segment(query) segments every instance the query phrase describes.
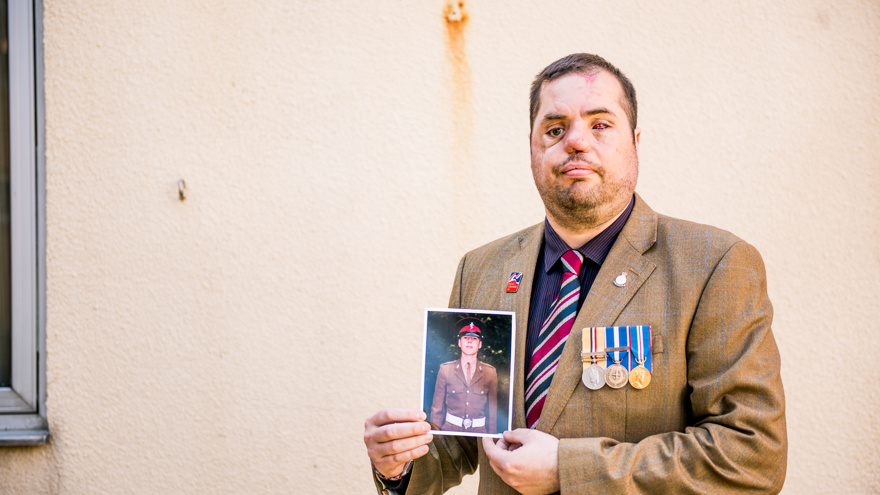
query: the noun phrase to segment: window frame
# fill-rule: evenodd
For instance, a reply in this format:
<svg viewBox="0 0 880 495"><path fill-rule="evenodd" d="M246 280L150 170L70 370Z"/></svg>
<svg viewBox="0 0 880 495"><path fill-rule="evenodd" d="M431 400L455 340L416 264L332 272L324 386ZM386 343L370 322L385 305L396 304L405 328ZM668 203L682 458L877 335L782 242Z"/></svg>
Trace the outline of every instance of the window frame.
<svg viewBox="0 0 880 495"><path fill-rule="evenodd" d="M49 434L45 408L46 387L45 340L45 168L42 30L42 0L26 1L11 0L7 3L9 50L10 178L10 231L12 319L11 342L11 387L0 387L0 445L35 445L47 443Z"/></svg>

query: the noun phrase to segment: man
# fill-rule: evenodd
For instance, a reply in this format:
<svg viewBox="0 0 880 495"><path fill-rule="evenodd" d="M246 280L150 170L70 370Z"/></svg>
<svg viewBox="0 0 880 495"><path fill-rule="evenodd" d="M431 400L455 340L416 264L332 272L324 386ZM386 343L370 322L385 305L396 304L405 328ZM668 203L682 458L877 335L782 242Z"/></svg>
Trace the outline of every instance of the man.
<svg viewBox="0 0 880 495"><path fill-rule="evenodd" d="M656 214L634 191L638 172L637 104L632 84L617 68L595 55L575 54L556 61L539 74L531 88L531 169L545 207L546 221L468 253L461 259L449 306L514 309L518 316L516 356L521 356L514 380L514 428L498 441L460 437L432 438L421 412L398 409L385 410L367 419L364 438L379 486L403 488L408 493L440 493L480 466L480 494L525 493L775 493L781 489L785 477L787 444L779 356L770 327L772 318L761 257L753 247L725 231ZM650 326L650 357L653 362L649 385L640 391L633 386L587 388L581 378L587 360L594 358L591 327ZM543 328L557 308L555 297L576 293L576 316L545 381L533 378L534 363L544 343ZM521 290L507 294L503 288L510 273L523 272ZM604 356L614 361L615 351Z"/></svg>
<svg viewBox="0 0 880 495"><path fill-rule="evenodd" d="M482 347L483 332L486 328L485 323L477 318L465 318L458 321L455 326L458 330L458 345L461 350L460 359L441 364L436 380L431 411L431 422L441 430L474 433L496 433L497 397L497 374L494 367L477 359L477 353Z"/></svg>

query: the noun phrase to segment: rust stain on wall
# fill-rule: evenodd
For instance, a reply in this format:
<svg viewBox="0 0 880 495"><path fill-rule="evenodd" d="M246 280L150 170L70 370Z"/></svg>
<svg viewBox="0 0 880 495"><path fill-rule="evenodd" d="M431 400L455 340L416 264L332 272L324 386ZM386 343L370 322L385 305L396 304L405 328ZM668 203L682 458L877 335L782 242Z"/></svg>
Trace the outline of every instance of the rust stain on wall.
<svg viewBox="0 0 880 495"><path fill-rule="evenodd" d="M466 125L472 125L472 103L471 70L466 55L465 32L469 19L469 14L463 0L453 0L447 4L444 12L446 31L446 46L447 62L449 67L454 121L456 125L456 138L468 136L463 134Z"/></svg>
<svg viewBox="0 0 880 495"><path fill-rule="evenodd" d="M468 231L477 228L467 214L474 204L473 199L478 191L474 170L473 155L474 121L472 99L472 75L466 52L466 32L469 21L469 13L464 0L449 0L444 9L446 55L448 74L447 78L452 108L453 139L451 152L452 166L455 184L455 214L458 225L459 242L468 239Z"/></svg>

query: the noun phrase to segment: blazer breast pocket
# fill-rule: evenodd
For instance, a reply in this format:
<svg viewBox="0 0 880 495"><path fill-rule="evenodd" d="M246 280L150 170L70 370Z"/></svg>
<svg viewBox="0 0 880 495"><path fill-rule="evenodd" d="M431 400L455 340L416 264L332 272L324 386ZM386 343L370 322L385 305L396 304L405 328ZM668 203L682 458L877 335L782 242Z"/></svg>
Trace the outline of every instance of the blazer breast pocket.
<svg viewBox="0 0 880 495"><path fill-rule="evenodd" d="M664 340L662 335L654 335L652 339L652 356L659 354L664 354L665 352L664 344Z"/></svg>

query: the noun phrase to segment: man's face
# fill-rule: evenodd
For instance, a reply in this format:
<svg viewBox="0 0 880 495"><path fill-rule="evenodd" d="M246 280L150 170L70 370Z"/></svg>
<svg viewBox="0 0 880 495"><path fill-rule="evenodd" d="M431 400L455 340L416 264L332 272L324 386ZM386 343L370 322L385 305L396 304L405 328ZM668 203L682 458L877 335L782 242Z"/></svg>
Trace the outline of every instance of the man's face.
<svg viewBox="0 0 880 495"><path fill-rule="evenodd" d="M459 339L459 346L463 355L475 355L482 346L482 342L479 338L470 336L464 336Z"/></svg>
<svg viewBox="0 0 880 495"><path fill-rule="evenodd" d="M538 110L530 139L532 172L538 190L549 216L561 226L574 230L595 228L610 220L624 209L632 197L638 177L638 160L637 151L640 129L631 130L623 105L623 91L617 79L606 71L601 70L592 74L572 73L542 84Z"/></svg>

